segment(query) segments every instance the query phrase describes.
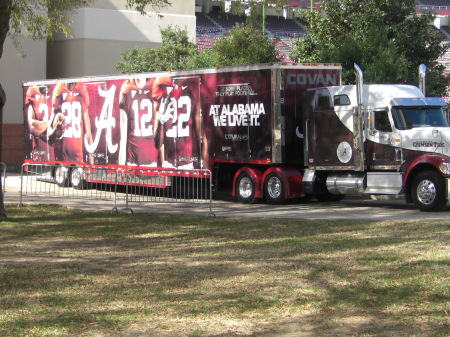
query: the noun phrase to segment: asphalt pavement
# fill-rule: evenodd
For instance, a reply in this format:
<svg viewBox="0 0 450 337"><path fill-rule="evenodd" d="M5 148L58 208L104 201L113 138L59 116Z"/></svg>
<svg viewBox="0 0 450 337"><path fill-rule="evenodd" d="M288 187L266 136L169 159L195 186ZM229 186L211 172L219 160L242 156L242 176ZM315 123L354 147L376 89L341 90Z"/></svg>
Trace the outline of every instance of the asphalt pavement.
<svg viewBox="0 0 450 337"><path fill-rule="evenodd" d="M213 216L242 217L258 217L304 219L349 220L369 219L374 221L385 220L404 219L449 220L450 212L449 207L439 212L422 212L417 209L414 204L408 204L401 198L375 200L369 197L353 198L347 198L338 202L319 202L314 200L307 202L296 201L281 205L272 205L263 203L248 205L241 204L225 196L216 195L211 203L207 202L201 203L179 202L146 202L126 203L125 193L117 193L116 198L104 200L103 199L93 200L89 198L72 198L61 196L53 197L43 196L38 193L20 193L22 183L22 191L24 191L20 174L12 174L8 173L5 180L5 190L4 199L6 204L55 204L84 210L105 211L133 213L156 213ZM57 186L52 183L47 183L52 186ZM70 186L63 189L71 189Z"/></svg>

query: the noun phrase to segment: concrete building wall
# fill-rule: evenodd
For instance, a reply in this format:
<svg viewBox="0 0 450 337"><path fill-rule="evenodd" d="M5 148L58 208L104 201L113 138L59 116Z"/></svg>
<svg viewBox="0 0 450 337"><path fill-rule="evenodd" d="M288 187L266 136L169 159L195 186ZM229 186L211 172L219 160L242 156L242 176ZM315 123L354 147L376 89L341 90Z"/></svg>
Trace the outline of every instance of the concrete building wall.
<svg viewBox="0 0 450 337"><path fill-rule="evenodd" d="M160 44L150 42L118 41L90 39L79 39L75 40L70 40L60 41L54 44L48 46L49 57L47 61L47 79L85 76L106 75L115 73L114 68L117 61L121 60L121 52L127 49L130 49L136 46L145 47L158 47Z"/></svg>
<svg viewBox="0 0 450 337"><path fill-rule="evenodd" d="M7 95L6 105L4 106L3 119L3 123L8 124L12 124L23 123L22 101L22 81L45 79L46 75L46 41L32 41L28 39L20 39L22 49L27 57L23 58L17 55L17 51L10 38L7 38L4 47L4 52L0 62L0 81Z"/></svg>
<svg viewBox="0 0 450 337"><path fill-rule="evenodd" d="M73 38L57 37L54 42L48 46L47 72L48 78L109 74L114 73L114 66L121 58L121 52L135 46L156 48L161 44L160 28L166 28L170 25L179 27L188 30L191 40L195 42L195 0L188 0L181 2L174 1L172 6L162 9L160 13L149 10L145 16L134 10L126 9L126 0L97 0L91 7L81 9L71 17L73 21L72 28Z"/></svg>

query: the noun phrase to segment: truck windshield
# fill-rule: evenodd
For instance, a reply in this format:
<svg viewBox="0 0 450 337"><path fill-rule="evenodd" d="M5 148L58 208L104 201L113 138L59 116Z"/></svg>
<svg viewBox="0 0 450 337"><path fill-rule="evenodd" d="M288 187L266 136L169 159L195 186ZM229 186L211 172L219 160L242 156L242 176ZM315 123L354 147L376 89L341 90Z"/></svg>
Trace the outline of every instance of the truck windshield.
<svg viewBox="0 0 450 337"><path fill-rule="evenodd" d="M414 107L392 107L392 114L394 121L395 127L400 130L411 129L417 127L447 127L448 125L442 108L438 107L426 107L422 108Z"/></svg>

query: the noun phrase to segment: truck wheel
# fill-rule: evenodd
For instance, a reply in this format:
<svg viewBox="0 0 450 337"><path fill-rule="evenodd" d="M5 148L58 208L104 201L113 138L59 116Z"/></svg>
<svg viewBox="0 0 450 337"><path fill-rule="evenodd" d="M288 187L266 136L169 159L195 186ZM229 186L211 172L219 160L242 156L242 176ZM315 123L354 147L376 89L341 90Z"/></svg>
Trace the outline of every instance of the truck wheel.
<svg viewBox="0 0 450 337"><path fill-rule="evenodd" d="M71 184L74 189L79 190L86 189L87 187L87 183L85 179L84 178L84 172L82 168L74 168L71 170L70 181L71 179Z"/></svg>
<svg viewBox="0 0 450 337"><path fill-rule="evenodd" d="M238 177L236 183L236 193L237 199L241 202L245 204L251 204L259 202L259 199L255 197L255 183L253 179L247 172L242 172Z"/></svg>
<svg viewBox="0 0 450 337"><path fill-rule="evenodd" d="M444 181L441 175L434 171L426 171L418 174L414 179L412 183L412 188L411 192L412 198L417 207L422 211L436 211L440 210L445 206L447 201L445 195Z"/></svg>
<svg viewBox="0 0 450 337"><path fill-rule="evenodd" d="M271 204L279 204L285 201L284 195L285 189L283 181L278 173L273 172L269 174L266 179L264 186L266 201Z"/></svg>
<svg viewBox="0 0 450 337"><path fill-rule="evenodd" d="M68 186L69 180L69 169L65 166L63 166L57 165L54 171L54 183L60 187L64 187Z"/></svg>

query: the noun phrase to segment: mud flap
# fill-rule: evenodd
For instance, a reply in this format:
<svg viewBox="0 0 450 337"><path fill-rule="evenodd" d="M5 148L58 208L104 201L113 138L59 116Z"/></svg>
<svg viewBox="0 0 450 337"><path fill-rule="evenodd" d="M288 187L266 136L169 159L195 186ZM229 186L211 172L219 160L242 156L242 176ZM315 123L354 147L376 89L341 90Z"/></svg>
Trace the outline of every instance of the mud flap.
<svg viewBox="0 0 450 337"><path fill-rule="evenodd" d="M445 196L447 200L448 203L450 200L450 178L446 178L445 181Z"/></svg>

